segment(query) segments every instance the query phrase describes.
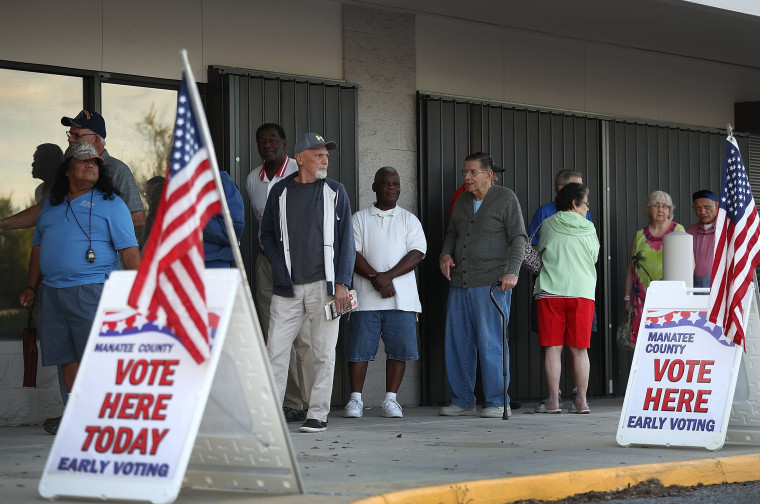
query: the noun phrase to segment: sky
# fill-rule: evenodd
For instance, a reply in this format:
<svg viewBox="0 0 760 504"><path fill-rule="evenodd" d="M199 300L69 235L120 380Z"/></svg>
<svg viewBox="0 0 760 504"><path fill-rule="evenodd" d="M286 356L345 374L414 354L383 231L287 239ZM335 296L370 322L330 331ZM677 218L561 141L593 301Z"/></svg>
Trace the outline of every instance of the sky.
<svg viewBox="0 0 760 504"><path fill-rule="evenodd" d="M2 168L2 182L0 186L0 196L10 196L17 211L27 207L40 181L31 177L31 165L37 144L52 143L59 145L64 152L67 146L66 127L59 122L62 116L74 117L82 108L82 78L0 69L0 108L5 119L0 127L0 161ZM176 91L112 84L103 84L102 95L104 117L106 121L106 147L111 155L127 163L138 178L141 171L150 168L149 140L137 132L135 125L140 122L153 105L158 112L159 120L165 124L173 124L176 104Z"/></svg>

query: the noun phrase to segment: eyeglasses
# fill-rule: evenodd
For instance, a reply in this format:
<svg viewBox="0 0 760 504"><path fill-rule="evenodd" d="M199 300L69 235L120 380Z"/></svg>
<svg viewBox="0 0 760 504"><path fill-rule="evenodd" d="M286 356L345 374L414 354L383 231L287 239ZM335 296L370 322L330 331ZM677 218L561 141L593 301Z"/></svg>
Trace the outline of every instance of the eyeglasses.
<svg viewBox="0 0 760 504"><path fill-rule="evenodd" d="M669 209L670 207L670 205L663 203L653 203L655 204L650 204L649 207L651 207L659 209Z"/></svg>
<svg viewBox="0 0 760 504"><path fill-rule="evenodd" d="M93 133L84 133L86 134L77 133L69 131L66 131L66 133L67 137L76 141L77 140L84 137L89 136L97 136L97 134Z"/></svg>
<svg viewBox="0 0 760 504"><path fill-rule="evenodd" d="M590 209L589 201L587 200L582 202L584 203L583 204L589 209Z"/></svg>
<svg viewBox="0 0 760 504"><path fill-rule="evenodd" d="M461 174L465 177L469 176L473 177L477 175L479 173L485 173L489 170L461 170Z"/></svg>

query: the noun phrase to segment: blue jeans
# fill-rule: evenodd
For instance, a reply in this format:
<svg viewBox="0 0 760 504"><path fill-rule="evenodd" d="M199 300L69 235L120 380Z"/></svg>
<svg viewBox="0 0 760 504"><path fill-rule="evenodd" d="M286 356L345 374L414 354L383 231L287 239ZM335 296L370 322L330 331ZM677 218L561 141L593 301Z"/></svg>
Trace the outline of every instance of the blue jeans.
<svg viewBox="0 0 760 504"><path fill-rule="evenodd" d="M502 318L490 298L490 286L465 288L451 287L448 294L446 321L445 346L446 371L451 403L462 408L475 408L474 388L476 379L477 363L479 356L484 396L484 407L504 406ZM509 320L509 314L511 303L511 290L505 291L495 289L494 294L497 301ZM507 386L509 382L509 355L507 350Z"/></svg>
<svg viewBox="0 0 760 504"><path fill-rule="evenodd" d="M693 287L698 288L709 288L712 286L710 285L711 279L711 275L701 276L696 276L696 274L693 278ZM701 295L708 295L705 293L698 293Z"/></svg>

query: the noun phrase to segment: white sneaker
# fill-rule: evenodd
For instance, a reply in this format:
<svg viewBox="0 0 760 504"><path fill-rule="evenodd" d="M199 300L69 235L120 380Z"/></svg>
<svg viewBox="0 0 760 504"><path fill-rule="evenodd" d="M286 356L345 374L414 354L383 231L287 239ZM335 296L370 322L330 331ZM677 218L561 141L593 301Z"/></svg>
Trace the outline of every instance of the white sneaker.
<svg viewBox="0 0 760 504"><path fill-rule="evenodd" d="M438 414L441 416L472 416L476 415L476 408L463 408L453 404L439 408Z"/></svg>
<svg viewBox="0 0 760 504"><path fill-rule="evenodd" d="M403 418L402 408L396 400L389 399L384 401L381 405L382 411L382 416L389 418Z"/></svg>
<svg viewBox="0 0 760 504"><path fill-rule="evenodd" d="M344 417L349 418L359 418L363 416L363 403L354 399L350 399L345 408Z"/></svg>
<svg viewBox="0 0 760 504"><path fill-rule="evenodd" d="M491 407L484 407L481 412L481 418L503 418L504 411L504 407L499 407L493 406ZM511 407L507 404L507 418L510 418L512 416Z"/></svg>

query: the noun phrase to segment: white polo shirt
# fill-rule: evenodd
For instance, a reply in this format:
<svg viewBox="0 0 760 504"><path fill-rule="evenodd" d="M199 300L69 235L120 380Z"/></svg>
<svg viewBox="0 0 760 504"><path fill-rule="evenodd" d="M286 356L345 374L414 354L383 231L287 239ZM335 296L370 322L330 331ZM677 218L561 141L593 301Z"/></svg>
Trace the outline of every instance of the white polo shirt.
<svg viewBox="0 0 760 504"><path fill-rule="evenodd" d="M246 186L249 197L252 213L259 225L258 237L260 242L260 226L269 192L274 184L291 174L298 171L298 166L295 160L286 156L282 164L275 175L271 180L267 176L263 164L250 172L246 180Z"/></svg>
<svg viewBox="0 0 760 504"><path fill-rule="evenodd" d="M421 251L424 257L427 247L426 239L420 222L415 215L398 206L388 210L380 210L373 205L355 213L352 220L356 250L363 256L374 270L380 272L388 271L412 250ZM357 293L359 307L356 311L396 310L421 312L421 307L414 270L393 280L396 296L383 299L378 291L376 291L369 280L355 273L353 277L353 286Z"/></svg>

